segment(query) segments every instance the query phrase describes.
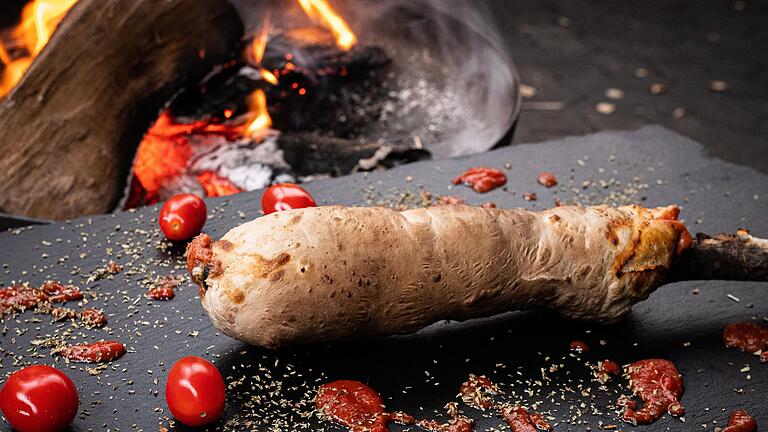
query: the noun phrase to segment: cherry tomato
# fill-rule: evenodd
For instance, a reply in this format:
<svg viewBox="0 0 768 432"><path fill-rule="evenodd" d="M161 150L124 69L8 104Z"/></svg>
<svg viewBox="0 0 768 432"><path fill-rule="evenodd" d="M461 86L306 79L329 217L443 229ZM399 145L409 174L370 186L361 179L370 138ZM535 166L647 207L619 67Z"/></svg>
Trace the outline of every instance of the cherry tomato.
<svg viewBox="0 0 768 432"><path fill-rule="evenodd" d="M200 233L206 221L206 206L204 201L198 196L191 194L180 194L172 197L166 201L160 211L159 218L159 223L162 230L168 239L176 241L187 240Z"/></svg>
<svg viewBox="0 0 768 432"><path fill-rule="evenodd" d="M198 357L188 356L177 361L169 372L166 387L166 400L172 413L178 420L186 425L195 427L214 423L222 414L225 402L225 385L222 377L217 368L206 360Z"/></svg>
<svg viewBox="0 0 768 432"><path fill-rule="evenodd" d="M52 367L44 365L33 365L17 371L10 376L0 391L0 409L13 428L20 432L57 432L67 427L73 420L78 410L79 402L78 394L74 384L70 378L60 371Z"/></svg>
<svg viewBox="0 0 768 432"><path fill-rule="evenodd" d="M269 214L277 211L281 211L309 207L315 207L316 203L309 193L297 185L288 183L284 183L271 186L265 191L262 197L262 209L265 214Z"/></svg>

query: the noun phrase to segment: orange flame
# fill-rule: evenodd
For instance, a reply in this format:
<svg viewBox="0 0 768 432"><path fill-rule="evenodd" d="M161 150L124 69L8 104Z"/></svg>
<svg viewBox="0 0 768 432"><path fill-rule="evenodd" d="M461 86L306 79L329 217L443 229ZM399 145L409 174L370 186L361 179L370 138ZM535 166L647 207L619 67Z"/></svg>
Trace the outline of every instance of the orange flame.
<svg viewBox="0 0 768 432"><path fill-rule="evenodd" d="M345 51L351 49L357 42L357 38L343 18L337 13L334 10L326 0L298 0L299 4L307 15L316 22L318 22L332 32L336 40L337 47Z"/></svg>
<svg viewBox="0 0 768 432"><path fill-rule="evenodd" d="M58 25L68 10L75 4L77 0L34 0L26 5L22 11L22 20L11 32L13 45L23 49L25 54L13 59L9 54L8 50L0 41L0 62L4 63L0 78L0 98L8 93L22 77L34 58L45 46Z"/></svg>
<svg viewBox="0 0 768 432"><path fill-rule="evenodd" d="M249 53L253 64L260 66L265 52L269 34L270 22L268 15L264 20L259 35L254 37L250 47L250 51ZM278 85L278 79L276 75L270 71L263 68L259 67L259 72L262 78L263 79L273 85Z"/></svg>
<svg viewBox="0 0 768 432"><path fill-rule="evenodd" d="M252 136L256 136L271 126L272 122L267 109L266 95L263 90L258 89L250 95L249 105L249 109L254 117L248 124L245 129L248 135ZM269 16L264 19L259 35L253 38L250 51L252 59L255 65L260 65L265 52L268 39L269 29ZM278 82L277 77L271 72L263 68L259 67L259 71L262 78L275 86Z"/></svg>
<svg viewBox="0 0 768 432"><path fill-rule="evenodd" d="M250 111L254 117L246 127L247 134L251 136L258 136L272 125L272 121L267 109L267 104L266 95L263 90L258 89L250 95L249 107Z"/></svg>
<svg viewBox="0 0 768 432"><path fill-rule="evenodd" d="M267 16L262 23L261 30L258 36L254 37L251 46L251 55L253 60L256 65L261 64L265 52L268 39L269 30L270 26L269 17Z"/></svg>
<svg viewBox="0 0 768 432"><path fill-rule="evenodd" d="M11 59L9 55L0 42L0 63L3 63L3 69L0 73L0 98L12 90L16 83L20 80L24 73L31 63L32 59L29 57L24 57L16 59Z"/></svg>
<svg viewBox="0 0 768 432"><path fill-rule="evenodd" d="M260 74L262 78L263 79L269 83L273 85L277 85L278 83L278 79L276 75L270 71L262 68L260 68Z"/></svg>

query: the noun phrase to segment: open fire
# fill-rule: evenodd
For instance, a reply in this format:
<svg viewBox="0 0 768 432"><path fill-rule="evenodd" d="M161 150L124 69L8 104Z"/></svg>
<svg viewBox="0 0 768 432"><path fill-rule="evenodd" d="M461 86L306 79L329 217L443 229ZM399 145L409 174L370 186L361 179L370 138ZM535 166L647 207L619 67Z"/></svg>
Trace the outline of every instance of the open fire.
<svg viewBox="0 0 768 432"><path fill-rule="evenodd" d="M187 123L176 120L170 110L163 112L139 145L133 171L134 180L125 203L126 208L155 203L177 192L202 192L207 196L221 196L234 194L253 187L243 184L237 184L220 173L209 169L197 169L193 159L209 154L224 145L235 142L263 143L267 138L276 136L279 132L271 129L273 122L268 109L267 95L264 87L279 86L282 77L291 76L298 67L292 62L294 53L285 52L283 67L271 70L264 67L263 62L270 36L270 20L268 15L262 21L259 32L255 35L245 51L243 57L245 72L254 70L258 87L247 96L247 111L235 117L236 108L224 108L220 114ZM339 50L348 52L357 42L357 37L343 18L330 5L326 0L297 0L307 17L332 35ZM302 97L308 90L298 82L294 82L288 87ZM261 187L266 184L267 178L255 187Z"/></svg>
<svg viewBox="0 0 768 432"><path fill-rule="evenodd" d="M320 23L332 32L340 49L347 51L356 44L357 38L351 30L343 18L334 11L325 0L298 0L305 13L315 21Z"/></svg>
<svg viewBox="0 0 768 432"><path fill-rule="evenodd" d="M0 62L3 68L0 74L0 99L9 92L21 78L35 57L44 47L60 21L76 0L33 0L24 7L20 24L4 34L0 35Z"/></svg>
<svg viewBox="0 0 768 432"><path fill-rule="evenodd" d="M431 0L395 0L391 2L330 0L269 0L248 4L236 1L235 25L226 26L234 37L219 45L214 25L207 32L185 36L182 16L169 14L169 35L180 35L173 42L188 51L176 50L163 39L152 38L152 24L121 23L146 38L127 43L145 54L140 60L99 62L97 53L88 66L91 70L103 68L112 99L124 94L129 109L105 115L116 120L115 126L90 127L99 116L79 106L80 101L100 107L100 113L113 108L76 73L68 81L80 83L73 92L54 85L58 103L48 100L42 104L53 112L60 109L77 117L76 128L61 124L57 130L66 131L48 153L71 151L66 147L112 149L93 153L101 165L112 155L109 170L99 174L74 171L69 177L91 185L106 184L92 178L110 180L102 190L109 190L109 207L118 200L124 172L130 173L119 208L131 208L159 202L177 193L189 192L207 196L222 196L261 188L275 182L294 181L380 168L429 157L447 157L480 152L493 146L510 133L520 105L513 65L463 10L450 10ZM119 34L95 25L82 25L84 12L100 9L97 3L83 1L67 14L78 0L31 0L25 7L19 24L0 32L0 98L7 98L2 107L9 110L31 99L25 88L39 88L40 79L48 80L47 64L62 68L56 75L73 72L66 66L72 54L61 56L60 46L71 46L63 34L83 34L78 46L100 34ZM227 0L217 6L193 7L199 15L188 15L204 25L219 18L215 11L233 7ZM7 142L29 139L31 144L52 135L17 132ZM118 36L102 44L114 59L121 59ZM108 84L112 76L120 77L121 87L113 89ZM46 43L63 19L60 31L46 50ZM155 112L164 101L165 105L153 120L144 115ZM191 71L191 75L175 74L173 69ZM54 165L69 159L47 160ZM3 205L12 212L17 203ZM100 196L87 191L90 201ZM21 80L27 69L30 79ZM66 179L60 189L66 194ZM77 212L76 203L67 212ZM150 63L154 70L142 70Z"/></svg>

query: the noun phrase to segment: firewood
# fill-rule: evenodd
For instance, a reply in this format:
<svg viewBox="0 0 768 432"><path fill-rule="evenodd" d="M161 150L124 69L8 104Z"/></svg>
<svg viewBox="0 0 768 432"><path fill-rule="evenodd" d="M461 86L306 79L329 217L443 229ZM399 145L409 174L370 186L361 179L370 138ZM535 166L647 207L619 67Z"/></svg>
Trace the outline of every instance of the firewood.
<svg viewBox="0 0 768 432"><path fill-rule="evenodd" d="M62 219L85 214L102 213L113 209L122 192L133 155L141 137L167 100L183 86L197 82L216 65L223 64L235 56L240 48L243 25L235 9L225 0L166 0L161 2L149 0L80 0L68 13L49 42L14 89L0 104L0 211L43 218Z"/></svg>
<svg viewBox="0 0 768 432"><path fill-rule="evenodd" d="M330 33L323 29L311 26L292 29L278 34L271 38L265 52L262 66L269 70L283 70L288 62L295 66L283 81L287 82L316 80L318 76L336 76L347 77L352 80L366 78L371 70L383 68L391 64L391 59L385 50L381 47L369 45L358 45L347 51L339 49ZM286 53L292 53L290 60L286 57Z"/></svg>

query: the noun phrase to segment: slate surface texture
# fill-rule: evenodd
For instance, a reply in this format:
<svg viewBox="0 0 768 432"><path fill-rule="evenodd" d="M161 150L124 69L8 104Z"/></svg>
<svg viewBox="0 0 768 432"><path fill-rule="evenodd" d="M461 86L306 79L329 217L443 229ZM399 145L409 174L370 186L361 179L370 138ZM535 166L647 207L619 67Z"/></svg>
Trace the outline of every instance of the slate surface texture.
<svg viewBox="0 0 768 432"><path fill-rule="evenodd" d="M755 416L759 424L768 425L768 365L761 365L756 356L723 347L721 334L724 324L745 319L764 324L768 313L768 284L719 281L677 283L664 286L635 308L629 319L611 326L564 321L547 311L516 312L466 323L438 323L414 335L271 352L241 344L216 332L201 309L196 289L186 278L172 301L160 302L144 298L147 285L162 275L183 275L183 246L165 243L155 221L158 207L0 233L0 285L23 281L38 284L47 279L70 281L88 292L87 304L68 306L103 308L109 315L108 330L87 329L70 322L53 322L50 316L27 312L4 320L0 339L2 378L28 363L56 364L72 377L81 392L81 408L72 430L159 430L160 426L184 430L170 422L163 389L168 368L183 355L197 355L212 360L222 371L230 389L226 417L212 429L241 430L343 430L311 415L313 391L318 384L333 379L360 379L382 393L390 410L405 410L419 417L445 418L443 406L456 398L459 385L472 373L488 375L504 389L504 400L522 403L552 417L555 431L600 430L601 425L617 425L619 431L710 430L724 426L731 409L745 409ZM650 126L631 132L607 132L531 145L517 145L466 158L412 164L386 171L311 182L305 185L321 204L421 206L420 192L460 196L473 205L493 201L500 207L546 208L558 200L585 204L637 202L649 206L678 203L690 231L712 233L746 227L756 236L768 237L768 177L753 169L705 157L701 145L660 127ZM634 427L621 423L611 406L619 394L628 392L621 378L603 388L590 380L589 364L608 358L623 364L650 357L670 358L681 369L686 389L681 401L687 410L684 423L667 415L651 427ZM105 367L92 369L86 364L67 364L40 341L51 338L71 343L114 338L127 344L129 354ZM209 201L210 218L204 230L215 237L260 213L259 191ZM507 187L481 195L449 181L469 166L491 165L507 172ZM477 420L477 431L507 429L493 412L482 413L460 404L460 409ZM124 266L123 272L110 279L88 281L88 276L111 260ZM535 183L539 171L555 172L561 184L549 190ZM569 341L582 338L592 346L592 351L575 358L568 353ZM536 192L538 201L525 201L523 192Z"/></svg>

